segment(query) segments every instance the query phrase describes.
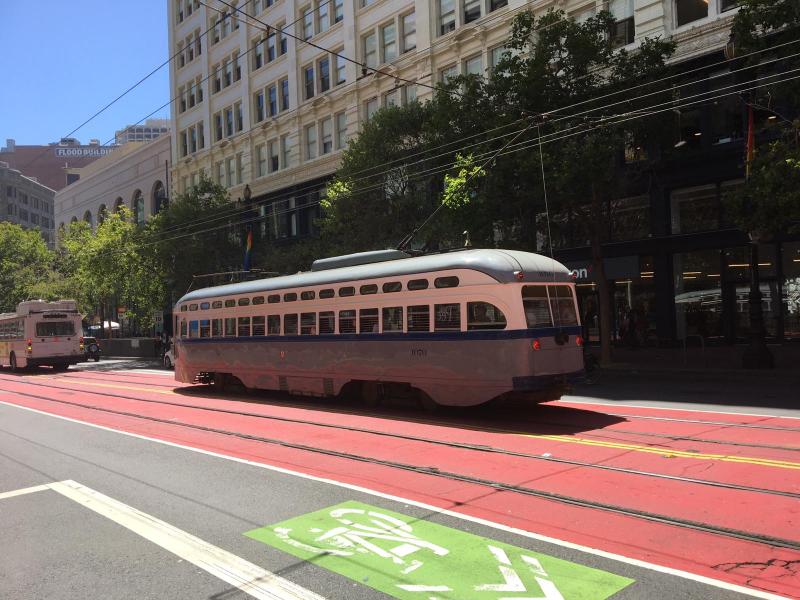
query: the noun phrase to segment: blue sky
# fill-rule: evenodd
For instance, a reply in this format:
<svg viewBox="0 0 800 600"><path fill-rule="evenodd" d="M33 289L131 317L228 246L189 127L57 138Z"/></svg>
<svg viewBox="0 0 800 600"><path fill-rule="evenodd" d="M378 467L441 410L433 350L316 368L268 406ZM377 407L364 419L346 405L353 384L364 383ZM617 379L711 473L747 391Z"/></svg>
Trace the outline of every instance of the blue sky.
<svg viewBox="0 0 800 600"><path fill-rule="evenodd" d="M45 0L19 2L11 0L0 0L0 18L4 56L0 89L0 145L5 145L6 138L14 138L17 144L45 144L56 141L67 134L168 58L167 0ZM169 100L169 82L168 65L164 67L100 115L72 135L85 144L94 137L104 144L113 138L115 131L138 121ZM169 106L158 111L152 118L169 118Z"/></svg>

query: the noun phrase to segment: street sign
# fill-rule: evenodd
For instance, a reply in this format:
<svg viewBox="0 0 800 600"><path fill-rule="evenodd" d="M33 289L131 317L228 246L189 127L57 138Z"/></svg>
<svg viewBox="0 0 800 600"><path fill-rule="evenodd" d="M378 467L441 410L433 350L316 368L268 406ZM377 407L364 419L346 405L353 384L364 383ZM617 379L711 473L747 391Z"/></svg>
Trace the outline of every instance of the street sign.
<svg viewBox="0 0 800 600"><path fill-rule="evenodd" d="M631 579L441 525L358 502L344 503L245 533L245 535L399 599L518 600L604 600L633 583Z"/></svg>

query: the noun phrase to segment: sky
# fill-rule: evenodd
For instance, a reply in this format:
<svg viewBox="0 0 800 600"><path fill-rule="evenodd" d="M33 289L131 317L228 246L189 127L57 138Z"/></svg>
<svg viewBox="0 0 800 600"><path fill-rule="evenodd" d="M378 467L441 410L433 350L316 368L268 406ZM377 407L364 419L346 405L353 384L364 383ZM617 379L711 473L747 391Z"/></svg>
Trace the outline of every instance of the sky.
<svg viewBox="0 0 800 600"><path fill-rule="evenodd" d="M115 131L137 122L158 109L151 118L170 118L169 106L158 108L170 101L168 64L76 132L69 134L95 113L168 59L167 0L43 0L31 1L0 0L0 18L3 55L0 84L0 145L5 146L6 138L13 138L18 145L42 145L57 141L68 134L85 144L91 139L99 139L101 144L112 143Z"/></svg>

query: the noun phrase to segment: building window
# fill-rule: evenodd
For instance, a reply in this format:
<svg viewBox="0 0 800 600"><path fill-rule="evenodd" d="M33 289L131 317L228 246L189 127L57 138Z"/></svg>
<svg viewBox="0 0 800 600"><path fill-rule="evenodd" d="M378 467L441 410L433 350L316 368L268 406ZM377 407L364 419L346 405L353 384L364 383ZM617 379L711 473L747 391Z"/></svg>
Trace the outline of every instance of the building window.
<svg viewBox="0 0 800 600"><path fill-rule="evenodd" d="M188 143L187 132L183 131L180 135L180 139L181 157L187 156L188 152Z"/></svg>
<svg viewBox="0 0 800 600"><path fill-rule="evenodd" d="M489 8L490 12L506 6L508 4L508 0L490 0Z"/></svg>
<svg viewBox="0 0 800 600"><path fill-rule="evenodd" d="M279 82L280 86L281 94L281 110L284 111L289 109L289 84L288 79L284 79Z"/></svg>
<svg viewBox="0 0 800 600"><path fill-rule="evenodd" d="M256 147L257 175L257 177L263 177L267 172L267 164L265 148L265 144L261 144Z"/></svg>
<svg viewBox="0 0 800 600"><path fill-rule="evenodd" d="M268 151L269 161L268 166L270 174L279 170L279 143L277 140L273 140L268 143Z"/></svg>
<svg viewBox="0 0 800 600"><path fill-rule="evenodd" d="M235 183L234 176L235 178L235 165L234 158L233 157L226 159L227 184L227 187L232 187Z"/></svg>
<svg viewBox="0 0 800 600"><path fill-rule="evenodd" d="M391 23L381 28L381 34L382 54L383 62L388 63L395 59L397 55L396 30L394 23Z"/></svg>
<svg viewBox="0 0 800 600"><path fill-rule="evenodd" d="M303 16L303 39L308 40L312 38L314 34L314 13L312 7L308 7L302 10Z"/></svg>
<svg viewBox="0 0 800 600"><path fill-rule="evenodd" d="M231 108L225 108L225 135L228 137L232 136L234 132L233 109Z"/></svg>
<svg viewBox="0 0 800 600"><path fill-rule="evenodd" d="M244 180L244 168L243 153L238 153L235 158L236 170L236 183L241 184Z"/></svg>
<svg viewBox="0 0 800 600"><path fill-rule="evenodd" d="M221 72L218 64L213 67L213 93L218 93L221 89Z"/></svg>
<svg viewBox="0 0 800 600"><path fill-rule="evenodd" d="M203 149L205 147L204 132L204 126L201 120L197 125L197 129L198 145L199 149Z"/></svg>
<svg viewBox="0 0 800 600"><path fill-rule="evenodd" d="M673 190L671 194L671 206L672 234L678 234L693 233L713 230L719 228L719 206L716 186L705 186L678 190Z"/></svg>
<svg viewBox="0 0 800 600"><path fill-rule="evenodd" d="M403 42L402 51L404 53L416 48L416 36L415 13L413 12L401 17Z"/></svg>
<svg viewBox="0 0 800 600"><path fill-rule="evenodd" d="M483 74L482 57L480 54L473 57L467 59L464 63L464 71L466 75L479 75L479 76Z"/></svg>
<svg viewBox="0 0 800 600"><path fill-rule="evenodd" d="M406 105L417 100L417 88L416 84L407 84L403 89L404 96L403 101Z"/></svg>
<svg viewBox="0 0 800 600"><path fill-rule="evenodd" d="M330 17L329 0L321 0L318 5L318 30L320 33L328 30L330 26Z"/></svg>
<svg viewBox="0 0 800 600"><path fill-rule="evenodd" d="M264 64L263 55L263 49L264 39L259 39L254 42L253 59L253 69L256 70L260 68Z"/></svg>
<svg viewBox="0 0 800 600"><path fill-rule="evenodd" d="M269 115L273 117L278 114L277 93L277 89L275 85L273 85L268 88L268 97Z"/></svg>
<svg viewBox="0 0 800 600"><path fill-rule="evenodd" d="M438 0L439 6L439 16L440 14L439 23L440 35L444 35L455 30L455 0Z"/></svg>
<svg viewBox="0 0 800 600"><path fill-rule="evenodd" d="M343 20L343 10L344 0L334 0L334 23L337 23Z"/></svg>
<svg viewBox="0 0 800 600"><path fill-rule="evenodd" d="M339 50L335 56L336 72L336 79L335 84L338 85L342 84L346 82L346 73L345 69L346 65L345 57L340 54L344 50Z"/></svg>
<svg viewBox="0 0 800 600"><path fill-rule="evenodd" d="M612 0L609 5L609 9L616 20L610 31L609 36L612 47L620 47L628 44L633 43L635 35L634 18L634 11L633 0Z"/></svg>
<svg viewBox="0 0 800 600"><path fill-rule="evenodd" d="M677 25L681 26L691 22L708 17L708 10L709 6L707 1L703 0L675 0L676 9Z"/></svg>
<svg viewBox="0 0 800 600"><path fill-rule="evenodd" d="M336 148L337 150L345 148L347 137L347 132L346 115L343 111L335 116L336 124Z"/></svg>
<svg viewBox="0 0 800 600"><path fill-rule="evenodd" d="M286 27L285 23L280 23L277 27L279 34L279 51L281 56L287 53L288 45L288 39L286 35L281 31Z"/></svg>
<svg viewBox="0 0 800 600"><path fill-rule="evenodd" d="M306 154L306 159L309 160L316 158L317 154L317 142L316 125L312 124L305 128Z"/></svg>
<svg viewBox="0 0 800 600"><path fill-rule="evenodd" d="M321 149L323 155L332 152L333 148L333 129L332 118L328 117L321 122L321 140L322 144Z"/></svg>
<svg viewBox="0 0 800 600"><path fill-rule="evenodd" d="M365 102L365 117L368 121L377 111L379 107L378 100L377 98L373 98Z"/></svg>
<svg viewBox="0 0 800 600"><path fill-rule="evenodd" d="M363 40L364 60L367 67L376 68L378 64L376 37L374 33L364 36Z"/></svg>
<svg viewBox="0 0 800 600"><path fill-rule="evenodd" d="M400 105L399 96L399 88L397 88L383 95L383 107L392 107Z"/></svg>
<svg viewBox="0 0 800 600"><path fill-rule="evenodd" d="M321 92L327 92L330 88L330 66L329 59L327 57L319 61L319 67L320 89Z"/></svg>
<svg viewBox="0 0 800 600"><path fill-rule="evenodd" d="M257 123L262 121L265 117L265 113L264 94L263 90L256 93L254 98L255 110L255 122Z"/></svg>
<svg viewBox="0 0 800 600"><path fill-rule="evenodd" d="M446 85L450 80L458 75L457 69L455 65L450 65L440 71L440 77L439 79L441 83Z"/></svg>
<svg viewBox="0 0 800 600"><path fill-rule="evenodd" d="M489 55L490 67L493 71L497 66L502 58L504 52L506 52L506 48L503 46L499 46L490 50Z"/></svg>
<svg viewBox="0 0 800 600"><path fill-rule="evenodd" d="M315 92L314 81L314 66L308 66L303 69L304 77L304 83L305 99L307 100L314 97Z"/></svg>
<svg viewBox="0 0 800 600"><path fill-rule="evenodd" d="M241 102L237 102L234 106L235 113L236 119L236 132L241 132L243 129L243 110Z"/></svg>
<svg viewBox="0 0 800 600"><path fill-rule="evenodd" d="M466 24L478 20L481 16L481 0L463 0L464 22Z"/></svg>
<svg viewBox="0 0 800 600"><path fill-rule="evenodd" d="M289 143L288 134L286 134L280 137L281 154L282 160L281 164L281 168L284 169L289 167L291 163L290 161L291 157L291 147Z"/></svg>
<svg viewBox="0 0 800 600"><path fill-rule="evenodd" d="M267 61L270 62L276 59L276 34L273 30L267 37Z"/></svg>

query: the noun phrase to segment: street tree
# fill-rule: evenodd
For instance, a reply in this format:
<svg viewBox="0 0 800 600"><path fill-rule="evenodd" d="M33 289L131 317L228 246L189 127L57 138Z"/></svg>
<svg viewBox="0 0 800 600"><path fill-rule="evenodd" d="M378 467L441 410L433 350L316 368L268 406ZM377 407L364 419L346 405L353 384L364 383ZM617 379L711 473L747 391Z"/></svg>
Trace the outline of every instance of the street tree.
<svg viewBox="0 0 800 600"><path fill-rule="evenodd" d="M7 222L0 222L0 312L13 312L19 302L36 298L51 299L56 287L48 287L42 283L57 278L52 269L53 256L38 230L25 230L18 225Z"/></svg>

